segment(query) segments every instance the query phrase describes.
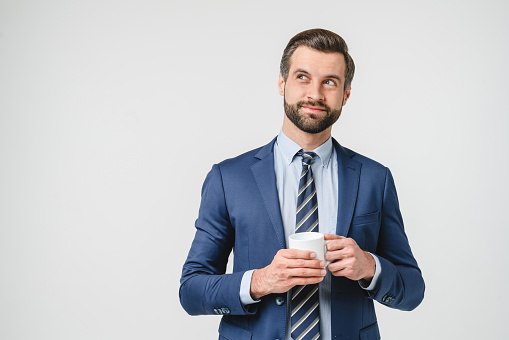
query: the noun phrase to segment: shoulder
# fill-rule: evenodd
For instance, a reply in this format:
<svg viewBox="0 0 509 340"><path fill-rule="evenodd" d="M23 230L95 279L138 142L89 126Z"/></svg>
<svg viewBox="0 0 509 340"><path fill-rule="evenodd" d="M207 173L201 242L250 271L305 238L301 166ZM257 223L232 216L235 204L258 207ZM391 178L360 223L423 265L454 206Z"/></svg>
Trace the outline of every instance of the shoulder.
<svg viewBox="0 0 509 340"><path fill-rule="evenodd" d="M263 147L259 147L232 158L226 159L218 163L213 164L205 179L201 194L208 188L213 186L217 189L223 187L225 182L246 178L246 174L248 174L251 166L256 160L256 156Z"/></svg>
<svg viewBox="0 0 509 340"><path fill-rule="evenodd" d="M360 163L365 167L369 167L374 169L381 170L385 171L386 167L382 164L366 156L347 148L343 148L350 154L351 159Z"/></svg>
<svg viewBox="0 0 509 340"><path fill-rule="evenodd" d="M213 186L217 189L226 190L226 188L238 188L243 185L254 179L251 167L262 159L269 160L264 166L273 166L273 141L266 145L246 152L232 158L226 159L213 165L212 168L207 175L203 187L202 191L211 186Z"/></svg>
<svg viewBox="0 0 509 340"><path fill-rule="evenodd" d="M221 170L226 170L231 169L233 170L245 167L251 167L255 163L264 158L269 157L273 158L273 150L275 141L275 137L272 141L265 145L241 154L235 157L224 160L217 164Z"/></svg>
<svg viewBox="0 0 509 340"><path fill-rule="evenodd" d="M390 170L382 164L368 157L343 146L342 146L334 140L336 149L338 164L339 167L344 166L359 171L361 182L372 183L377 183L381 184L385 183L387 176L390 176Z"/></svg>
<svg viewBox="0 0 509 340"><path fill-rule="evenodd" d="M234 167L245 164L251 164L255 158L255 157L258 153L263 147L260 147L246 152L234 157L226 159L218 163L218 164L221 168L230 167Z"/></svg>
<svg viewBox="0 0 509 340"><path fill-rule="evenodd" d="M367 167L375 169L381 171L385 171L387 168L382 164L368 157L341 145L335 140L333 140L336 151L337 152L338 160L344 160L356 162L361 164L363 168Z"/></svg>

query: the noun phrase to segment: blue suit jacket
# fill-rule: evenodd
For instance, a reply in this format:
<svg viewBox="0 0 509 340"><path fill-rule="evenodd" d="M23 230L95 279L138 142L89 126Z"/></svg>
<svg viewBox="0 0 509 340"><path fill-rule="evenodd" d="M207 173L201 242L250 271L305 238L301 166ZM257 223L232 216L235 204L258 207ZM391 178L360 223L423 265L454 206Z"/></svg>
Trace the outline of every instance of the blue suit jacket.
<svg viewBox="0 0 509 340"><path fill-rule="evenodd" d="M259 303L244 307L239 300L240 282L245 271L269 265L277 251L286 247L274 170L274 141L260 148L213 166L204 182L199 216L196 222L196 234L182 272L180 291L180 300L184 309L191 315L210 314L223 314L219 329L220 339L285 339L286 323L286 294L271 294L263 297ZM338 211L337 234L353 238L362 249L376 254L380 260L382 272L374 290L370 292L363 290L357 282L341 277L332 277L331 307L332 319L332 337L343 339L380 339L373 303L373 299L389 307L405 310L412 310L422 302L424 291L424 282L405 234L394 182L389 169L365 157L343 147L333 140L338 159ZM226 265L232 248L234 252L233 274L225 274Z"/></svg>

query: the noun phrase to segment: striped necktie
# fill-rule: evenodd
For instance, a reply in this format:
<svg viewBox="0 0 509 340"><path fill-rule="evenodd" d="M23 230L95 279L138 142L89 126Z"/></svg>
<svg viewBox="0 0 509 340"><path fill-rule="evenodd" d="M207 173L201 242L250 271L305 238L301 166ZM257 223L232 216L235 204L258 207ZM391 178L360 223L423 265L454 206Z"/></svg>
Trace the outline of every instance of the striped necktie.
<svg viewBox="0 0 509 340"><path fill-rule="evenodd" d="M313 340L320 339L319 318L319 303L318 284L313 285L297 286L292 289L291 308L291 335L293 340ZM297 204L297 211L295 232L318 232L318 209L316 191L311 168L311 163L316 154L312 152L306 152L302 150L297 153L302 157L302 171L300 177Z"/></svg>

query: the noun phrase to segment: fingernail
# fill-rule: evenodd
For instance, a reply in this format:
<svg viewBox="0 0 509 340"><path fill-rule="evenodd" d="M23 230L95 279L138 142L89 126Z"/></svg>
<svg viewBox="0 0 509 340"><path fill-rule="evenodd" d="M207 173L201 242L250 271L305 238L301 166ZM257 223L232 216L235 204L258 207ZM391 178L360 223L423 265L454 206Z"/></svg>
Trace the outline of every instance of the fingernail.
<svg viewBox="0 0 509 340"><path fill-rule="evenodd" d="M325 270L321 270L321 274L324 275L326 274L326 271Z"/></svg>
<svg viewBox="0 0 509 340"><path fill-rule="evenodd" d="M325 267L325 262L323 261L321 261L320 264L321 267Z"/></svg>
<svg viewBox="0 0 509 340"><path fill-rule="evenodd" d="M314 252L310 254L311 259L312 258L315 258L316 256L316 252L315 254Z"/></svg>

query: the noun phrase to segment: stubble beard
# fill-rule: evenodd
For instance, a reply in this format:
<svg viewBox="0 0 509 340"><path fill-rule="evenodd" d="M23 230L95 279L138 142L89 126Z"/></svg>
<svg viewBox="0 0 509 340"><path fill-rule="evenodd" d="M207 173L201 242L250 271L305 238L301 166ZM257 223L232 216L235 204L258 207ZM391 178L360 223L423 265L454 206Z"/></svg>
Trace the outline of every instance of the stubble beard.
<svg viewBox="0 0 509 340"><path fill-rule="evenodd" d="M284 100L284 107L285 113L291 122L301 130L308 133L315 134L322 132L334 124L339 118L342 110L342 106L338 110L333 110L328 106L320 102L310 101L300 101L294 104L288 104L285 97ZM325 116L321 117L315 116L306 116L300 112L300 111L303 106L308 106L319 107L324 109Z"/></svg>

